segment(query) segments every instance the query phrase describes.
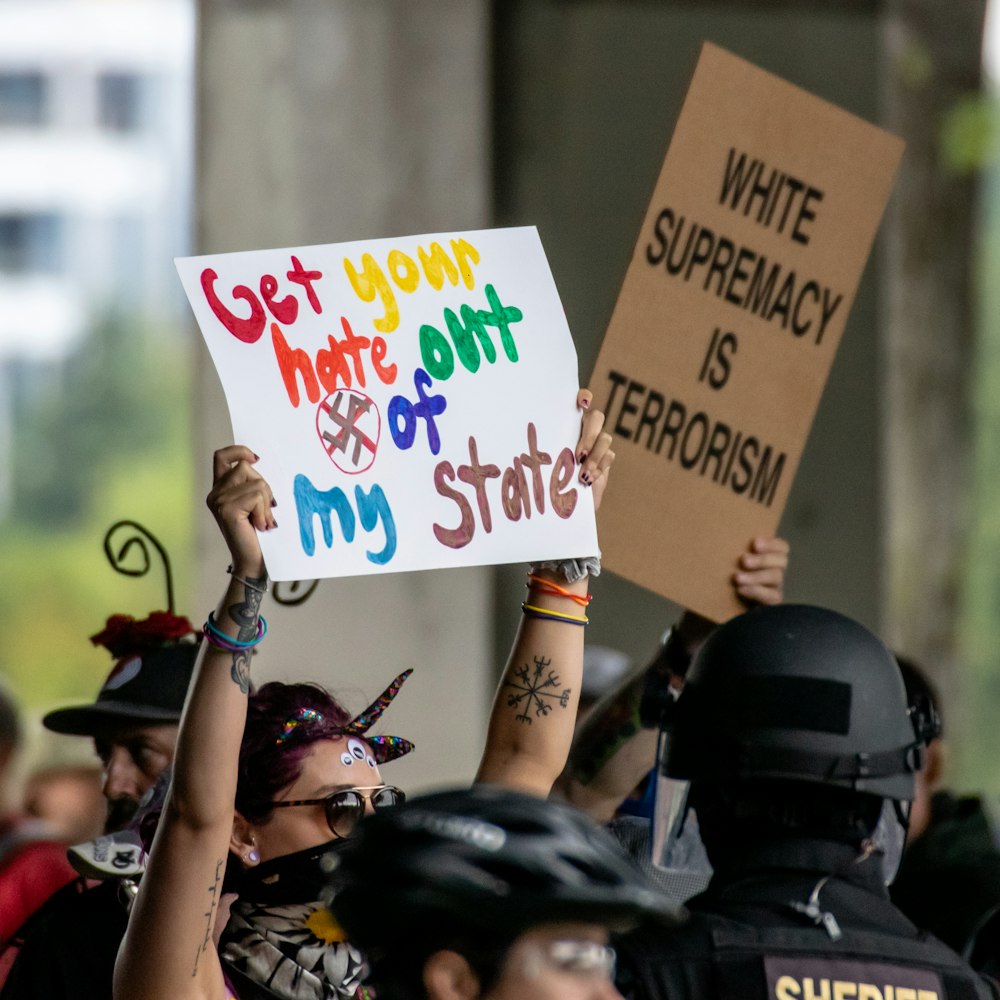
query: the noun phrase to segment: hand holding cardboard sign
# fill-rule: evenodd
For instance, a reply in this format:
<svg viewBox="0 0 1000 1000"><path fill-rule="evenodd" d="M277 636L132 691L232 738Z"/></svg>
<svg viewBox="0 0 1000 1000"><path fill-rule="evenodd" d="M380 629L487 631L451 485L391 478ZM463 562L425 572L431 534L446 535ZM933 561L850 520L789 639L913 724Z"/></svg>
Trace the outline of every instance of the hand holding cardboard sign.
<svg viewBox="0 0 1000 1000"><path fill-rule="evenodd" d="M732 575L731 579L735 595L749 607L756 605L773 605L781 603L784 596L783 589L785 573L788 566L790 546L784 539L773 537L759 537L752 540L747 551L741 554L737 562L737 569ZM686 609L676 627L681 642L689 657L693 655L718 623Z"/></svg>
<svg viewBox="0 0 1000 1000"><path fill-rule="evenodd" d="M774 605L782 602L784 577L788 565L789 545L783 538L755 538L751 544L749 551L741 555L733 580L736 592L740 598L750 604Z"/></svg>

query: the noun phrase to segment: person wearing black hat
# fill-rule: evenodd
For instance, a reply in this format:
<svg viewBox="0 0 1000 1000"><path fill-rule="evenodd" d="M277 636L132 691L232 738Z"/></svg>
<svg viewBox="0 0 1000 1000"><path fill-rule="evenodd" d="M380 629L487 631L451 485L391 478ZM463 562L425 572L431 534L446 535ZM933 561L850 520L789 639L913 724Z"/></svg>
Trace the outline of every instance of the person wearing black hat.
<svg viewBox="0 0 1000 1000"><path fill-rule="evenodd" d="M139 622L124 614L110 617L104 629L90 639L94 644L106 647L117 660L93 703L63 708L48 713L42 720L47 729L64 734L92 737L103 766L104 792L109 804L107 833L123 828L144 795L173 758L179 720L198 645L193 641L196 631L188 620L168 612L155 612Z"/></svg>
<svg viewBox="0 0 1000 1000"><path fill-rule="evenodd" d="M28 921L14 937L12 947L19 951L0 995L1 1000L93 1000L111 996L114 962L127 922L127 896L119 879L108 875L137 876L145 859L137 837L118 833L126 826L139 804L173 760L180 715L197 654L196 631L188 620L163 610L138 621L126 615L114 615L91 641L108 649L116 662L93 703L57 709L43 717L43 725L54 732L92 737L103 767L103 790L109 805L105 836L71 850L70 859L87 876L108 879L93 887L81 879L60 891Z"/></svg>
<svg viewBox="0 0 1000 1000"><path fill-rule="evenodd" d="M330 907L336 921L367 955L371 968L370 982L377 996L402 1000L613 1000L620 997L612 983L615 956L608 944L608 929L622 930L646 918L657 920L661 928L677 922L673 909L624 856L610 835L572 807L492 786L429 794L365 818L339 856L331 877Z"/></svg>
<svg viewBox="0 0 1000 1000"><path fill-rule="evenodd" d="M909 709L899 668L888 649L865 627L835 612L809 606L785 605L748 612L717 628L696 656L676 709L657 809L665 857L683 826L688 801L697 814L701 837L715 873L705 892L689 901L690 921L672 936L638 933L621 941L623 993L636 1000L740 998L746 1000L972 1000L1000 997L1000 986L977 976L952 950L912 924L889 900L887 888L899 864L914 782L929 734L928 720Z"/></svg>

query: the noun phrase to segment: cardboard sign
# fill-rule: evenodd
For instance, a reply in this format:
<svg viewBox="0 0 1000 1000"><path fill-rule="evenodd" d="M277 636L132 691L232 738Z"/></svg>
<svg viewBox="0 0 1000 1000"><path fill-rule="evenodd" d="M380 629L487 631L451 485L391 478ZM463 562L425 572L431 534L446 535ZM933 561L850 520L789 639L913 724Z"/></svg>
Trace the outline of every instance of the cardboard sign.
<svg viewBox="0 0 1000 1000"><path fill-rule="evenodd" d="M183 258L175 264L223 384L237 441L261 456L257 467L274 491L278 529L260 534L270 577L287 580L582 556L598 552L592 495L577 482L574 450L580 427L576 352L536 229L523 228Z"/></svg>
<svg viewBox="0 0 1000 1000"><path fill-rule="evenodd" d="M600 513L605 567L711 618L721 621L743 610L730 585L736 559L756 535L774 535L904 147L899 139L707 43L703 48L590 382L596 405L605 410L617 457L611 485Z"/></svg>

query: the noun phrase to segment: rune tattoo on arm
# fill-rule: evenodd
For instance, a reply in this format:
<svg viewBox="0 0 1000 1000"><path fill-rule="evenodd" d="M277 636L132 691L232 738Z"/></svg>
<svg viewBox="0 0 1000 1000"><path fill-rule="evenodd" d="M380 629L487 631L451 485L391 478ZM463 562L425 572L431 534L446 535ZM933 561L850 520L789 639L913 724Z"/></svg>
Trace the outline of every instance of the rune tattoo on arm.
<svg viewBox="0 0 1000 1000"><path fill-rule="evenodd" d="M239 629L236 639L241 642L248 642L256 638L260 606L267 581L267 576L257 579L248 579L244 585L244 599L242 603L231 605L228 609L228 613ZM250 689L250 664L253 651L252 647L234 652L231 673L232 680L237 684L243 694L248 694Z"/></svg>
<svg viewBox="0 0 1000 1000"><path fill-rule="evenodd" d="M571 688L562 688L558 674L552 669L547 669L551 663L551 659L535 656L533 660L533 668L527 664L513 670L503 685L514 690L507 693L507 706L520 709L516 717L517 721L530 725L533 720L529 713L533 711L535 718L547 717L554 706L567 707L571 694Z"/></svg>

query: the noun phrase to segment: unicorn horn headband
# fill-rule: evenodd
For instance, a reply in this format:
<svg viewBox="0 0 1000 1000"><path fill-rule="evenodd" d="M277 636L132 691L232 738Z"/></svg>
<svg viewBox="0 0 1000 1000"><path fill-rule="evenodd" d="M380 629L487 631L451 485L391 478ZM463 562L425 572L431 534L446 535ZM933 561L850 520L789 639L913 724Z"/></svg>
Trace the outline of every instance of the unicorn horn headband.
<svg viewBox="0 0 1000 1000"><path fill-rule="evenodd" d="M338 728L336 732L346 735L364 735L375 724L398 693L403 684L413 671L408 669L396 677L374 702L343 726ZM380 764L393 760L406 754L414 749L414 743L401 737L388 735L364 736L371 747L374 758ZM284 743L301 723L322 722L324 717L313 709L301 708L286 721L282 732L276 740L277 745Z"/></svg>
<svg viewBox="0 0 1000 1000"><path fill-rule="evenodd" d="M341 729L345 735L364 735L370 727L375 724L398 693L402 685L412 673L412 669L408 669L396 677L376 700ZM381 764L405 755L414 749L414 743L401 737L385 735L366 736L367 742L372 746L373 754L377 762Z"/></svg>

